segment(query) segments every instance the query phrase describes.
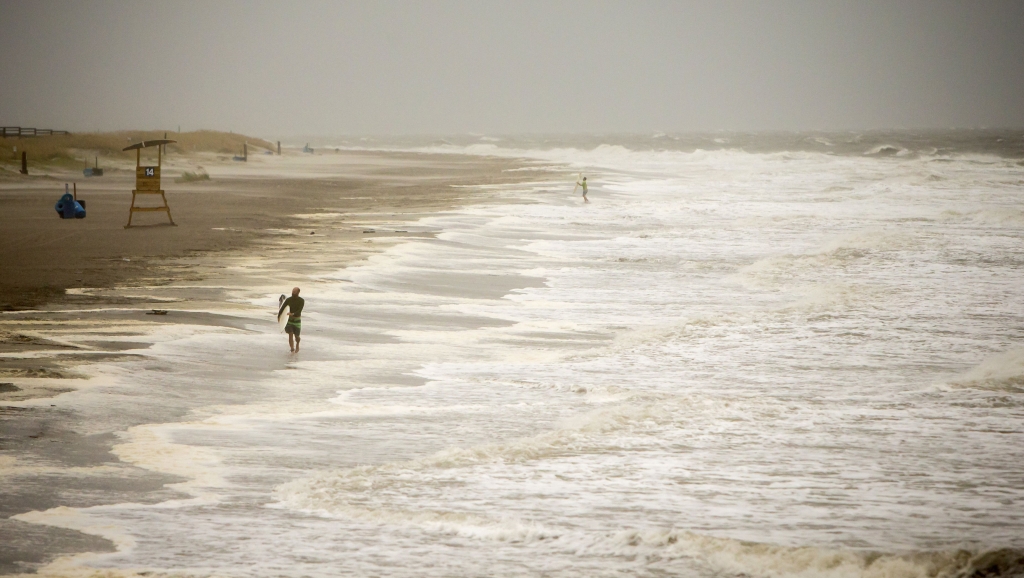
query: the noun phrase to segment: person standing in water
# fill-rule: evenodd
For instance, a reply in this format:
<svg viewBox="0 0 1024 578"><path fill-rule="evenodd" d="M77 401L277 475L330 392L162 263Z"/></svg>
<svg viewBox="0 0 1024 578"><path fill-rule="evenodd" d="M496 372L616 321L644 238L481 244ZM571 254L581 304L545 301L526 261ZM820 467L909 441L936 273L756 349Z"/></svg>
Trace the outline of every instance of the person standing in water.
<svg viewBox="0 0 1024 578"><path fill-rule="evenodd" d="M299 351L301 327L301 314L304 304L304 300L299 296L300 288L294 286L291 296L282 302L278 313L279 317L286 307L289 307L288 321L285 327L285 331L289 336L289 345L292 352L296 353Z"/></svg>
<svg viewBox="0 0 1024 578"><path fill-rule="evenodd" d="M585 203L589 203L587 196L588 191L587 178L583 177L581 182L577 182L578 186L582 187L582 196Z"/></svg>

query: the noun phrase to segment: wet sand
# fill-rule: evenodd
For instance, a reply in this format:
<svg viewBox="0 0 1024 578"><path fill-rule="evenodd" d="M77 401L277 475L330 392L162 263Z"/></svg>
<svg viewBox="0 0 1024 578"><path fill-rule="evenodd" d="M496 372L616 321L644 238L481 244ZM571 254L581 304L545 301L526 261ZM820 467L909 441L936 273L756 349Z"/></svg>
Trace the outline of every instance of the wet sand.
<svg viewBox="0 0 1024 578"><path fill-rule="evenodd" d="M451 186L511 181L509 174L501 172L509 162L469 157L347 152L297 156L252 156L247 164L226 162L213 155L171 158L164 166L163 186L177 227L168 225L164 212L136 213L131 229L126 229L134 179L134 165L108 168L104 177L84 178L79 171L53 170L44 175L26 177L6 172L0 173L0 266L0 310L30 309L62 297L66 289L108 287L131 280L171 277L180 280L181 272L167 269L161 261L206 252L234 249L257 243L297 224L292 215L307 213L364 213L372 211L405 216L442 209L464 198L467 190ZM52 208L68 183L78 183L78 198L86 201L87 219L61 220ZM198 166L210 172L212 180L178 184L173 177ZM159 204L152 196L139 197L141 204ZM351 234L360 236L359 223L353 223Z"/></svg>
<svg viewBox="0 0 1024 578"><path fill-rule="evenodd" d="M525 162L473 157L387 153L329 152L317 155L253 156L248 163L234 163L214 156L170 158L164 165L164 187L177 227L168 226L162 213L135 215L145 226L126 229L134 166L108 168L105 177L86 179L79 173L55 170L48 176L0 176L0 374L0 574L34 571L63 554L113 550L113 544L97 536L9 519L24 512L122 502L156 503L179 495L164 486L182 479L122 463L110 451L118 432L94 431L59 400L59 394L96 385L88 366L143 356L160 327L181 324L242 329L250 322L231 315L233 307L243 312L252 306L233 301L228 288L255 282L287 289L312 275L339 269L404 237L434 233L407 229L402 223L461 204L487 201L489 192L464 186L521 181L523 173L505 171ZM89 214L85 220L60 220L52 208L67 182L76 182ZM175 184L173 176L202 165L212 180ZM287 271L261 269L261 260L290 261ZM90 476L74 476L75 468L90 468ZM330 256L317 248L330 242Z"/></svg>

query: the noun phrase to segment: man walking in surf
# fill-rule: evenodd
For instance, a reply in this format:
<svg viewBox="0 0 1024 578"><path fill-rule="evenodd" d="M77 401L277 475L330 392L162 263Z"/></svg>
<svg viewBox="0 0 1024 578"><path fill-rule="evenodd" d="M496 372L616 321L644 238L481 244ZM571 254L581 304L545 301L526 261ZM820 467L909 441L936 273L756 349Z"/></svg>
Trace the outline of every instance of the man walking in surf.
<svg viewBox="0 0 1024 578"><path fill-rule="evenodd" d="M588 191L587 178L583 177L581 182L577 182L577 185L582 187L582 196L585 203L589 203L587 196Z"/></svg>
<svg viewBox="0 0 1024 578"><path fill-rule="evenodd" d="M300 288L294 286L291 296L282 302L278 313L279 318L286 307L289 307L288 321L285 327L285 331L289 336L289 345L292 352L296 354L299 350L301 327L301 314L304 304L304 300L299 296Z"/></svg>

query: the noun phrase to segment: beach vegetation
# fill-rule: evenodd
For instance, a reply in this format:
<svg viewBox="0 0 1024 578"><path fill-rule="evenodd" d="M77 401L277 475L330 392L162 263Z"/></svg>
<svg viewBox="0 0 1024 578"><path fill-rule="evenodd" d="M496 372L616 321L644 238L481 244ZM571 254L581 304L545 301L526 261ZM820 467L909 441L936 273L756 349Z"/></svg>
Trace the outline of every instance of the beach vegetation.
<svg viewBox="0 0 1024 578"><path fill-rule="evenodd" d="M239 154L245 143L251 148L276 150L276 146L265 140L241 134L207 130L177 133L172 131L150 130L83 133L32 137L0 137L0 165L7 168L20 167L21 151L27 152L30 167L40 165L67 168L93 166L95 157L99 157L99 163L102 168L105 159L122 165L125 161L134 161L135 151L122 151L125 146L145 140L163 139L165 134L167 138L178 142L166 146L167 155L200 153Z"/></svg>
<svg viewBox="0 0 1024 578"><path fill-rule="evenodd" d="M197 171L193 172L187 171L183 171L181 177L175 179L175 182L180 183L203 181L210 181L210 175L205 170L200 167Z"/></svg>

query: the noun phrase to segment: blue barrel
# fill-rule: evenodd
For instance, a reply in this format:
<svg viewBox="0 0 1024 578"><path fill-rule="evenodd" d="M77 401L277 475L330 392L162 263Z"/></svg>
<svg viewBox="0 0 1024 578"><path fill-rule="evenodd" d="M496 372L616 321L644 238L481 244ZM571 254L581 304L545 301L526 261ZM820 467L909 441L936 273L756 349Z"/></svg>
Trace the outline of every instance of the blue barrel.
<svg viewBox="0 0 1024 578"><path fill-rule="evenodd" d="M62 219L80 218L85 218L86 212L84 208L79 202L75 201L71 194L65 193L55 205L55 210Z"/></svg>
<svg viewBox="0 0 1024 578"><path fill-rule="evenodd" d="M55 205L55 209L61 218L74 218L74 200L72 194L65 193Z"/></svg>

